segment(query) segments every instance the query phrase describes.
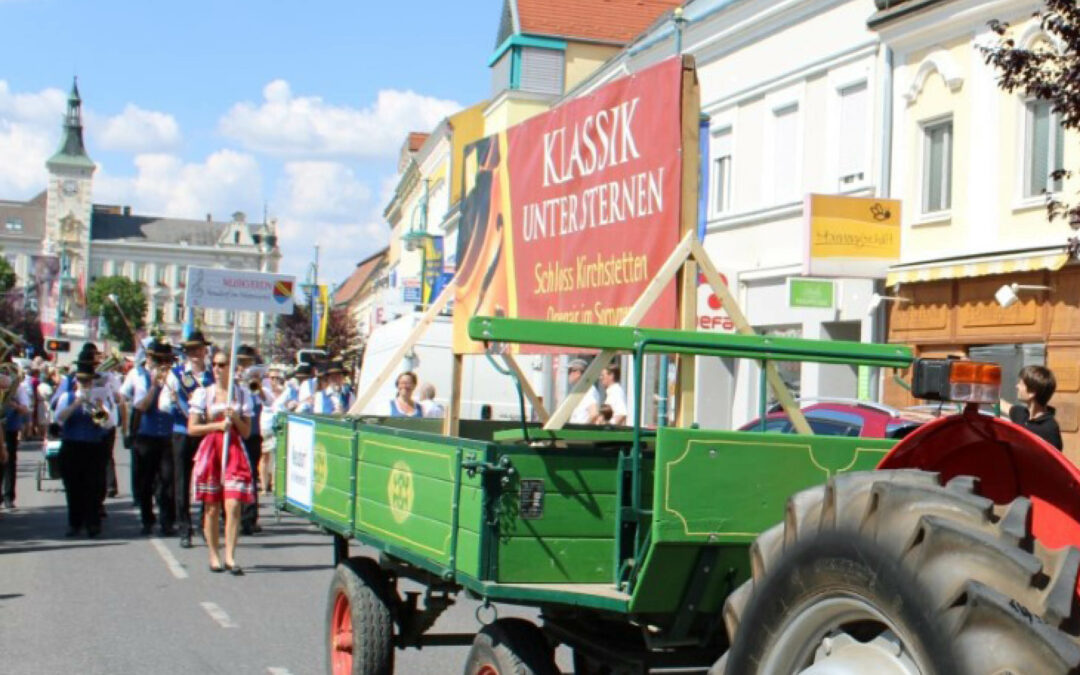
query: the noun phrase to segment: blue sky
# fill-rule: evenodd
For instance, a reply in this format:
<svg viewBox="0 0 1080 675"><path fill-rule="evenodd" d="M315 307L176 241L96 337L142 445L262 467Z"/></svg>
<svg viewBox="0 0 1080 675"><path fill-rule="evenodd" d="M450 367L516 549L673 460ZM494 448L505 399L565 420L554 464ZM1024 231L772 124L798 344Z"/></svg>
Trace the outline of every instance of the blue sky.
<svg viewBox="0 0 1080 675"><path fill-rule="evenodd" d="M0 198L27 199L45 187L44 160L56 149L65 97L75 73L80 79L88 151L99 166L94 185L95 202L129 204L139 213L224 220L237 209L260 221L265 201L271 218L277 217L283 241L282 271L303 275L317 239L322 246L322 277L340 283L358 260L385 244L389 230L380 216L394 184L397 152L408 130L429 130L441 117L489 95L491 74L485 64L493 49L502 0L418 1L403 3L320 1L306 3L246 0L165 2L42 0L0 0L5 55L0 62Z"/></svg>

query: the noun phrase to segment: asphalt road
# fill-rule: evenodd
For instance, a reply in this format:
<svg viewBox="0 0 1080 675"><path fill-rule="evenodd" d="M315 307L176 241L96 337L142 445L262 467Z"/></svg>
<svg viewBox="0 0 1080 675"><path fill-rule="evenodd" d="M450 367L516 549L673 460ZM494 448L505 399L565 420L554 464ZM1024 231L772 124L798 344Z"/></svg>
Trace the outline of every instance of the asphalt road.
<svg viewBox="0 0 1080 675"><path fill-rule="evenodd" d="M312 675L326 672L324 643L326 595L332 574L330 538L311 529L305 521L283 514L279 521L270 505L261 505L262 534L241 539L237 560L247 572L243 578L209 572L206 547L199 541L194 549L180 549L177 538L140 537L138 517L129 497L129 452L117 446L116 456L121 495L107 502L108 514L101 537L65 539L66 511L61 482L46 480L38 492L34 479L41 457L40 444L27 443L20 449L16 509L0 511L0 672L6 675L76 673L85 675L208 674ZM397 673L462 673L468 647L397 651ZM436 624L435 631L456 633L477 631L476 603L462 597ZM569 651L562 647L556 657L564 673L572 671ZM503 607L499 616L530 616L530 612Z"/></svg>

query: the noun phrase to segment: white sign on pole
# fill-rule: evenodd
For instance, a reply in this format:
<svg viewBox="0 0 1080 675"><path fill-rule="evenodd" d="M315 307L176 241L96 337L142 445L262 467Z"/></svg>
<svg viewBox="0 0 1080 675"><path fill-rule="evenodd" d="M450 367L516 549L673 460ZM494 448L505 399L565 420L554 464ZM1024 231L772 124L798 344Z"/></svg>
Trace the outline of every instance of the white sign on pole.
<svg viewBox="0 0 1080 675"><path fill-rule="evenodd" d="M187 272L185 306L240 311L260 312L274 314L291 314L293 310L293 295L296 277L286 275L215 268L189 267Z"/></svg>
<svg viewBox="0 0 1080 675"><path fill-rule="evenodd" d="M314 444L314 421L290 417L287 424L287 450L286 495L287 501L308 511L313 508Z"/></svg>

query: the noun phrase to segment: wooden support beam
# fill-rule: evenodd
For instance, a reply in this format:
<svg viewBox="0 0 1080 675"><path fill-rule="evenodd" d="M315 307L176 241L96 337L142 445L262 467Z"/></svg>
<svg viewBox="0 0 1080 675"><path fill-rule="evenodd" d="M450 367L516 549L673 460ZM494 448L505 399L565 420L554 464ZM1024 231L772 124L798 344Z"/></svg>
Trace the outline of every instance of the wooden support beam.
<svg viewBox="0 0 1080 675"><path fill-rule="evenodd" d="M686 234L673 251L619 325L634 326L641 322L658 297L675 276L690 254L692 244L695 240L695 234L691 232ZM615 355L615 351L603 350L595 357L574 387L551 415L548 421L544 426L544 430L559 430L564 426L583 396L595 382L601 371Z"/></svg>
<svg viewBox="0 0 1080 675"><path fill-rule="evenodd" d="M682 64L681 105L682 149L680 235L684 240L687 236L696 242L699 217L699 188L701 172L700 133L700 93L694 57L683 54ZM696 390L694 365L695 358L680 355L676 361L676 397L675 424L679 427L688 426L693 421ZM697 271L691 255L684 262L678 280L677 291L679 295L679 329L686 331L695 331L697 322ZM668 381L660 382L667 396Z"/></svg>
<svg viewBox="0 0 1080 675"><path fill-rule="evenodd" d="M377 377L363 394L354 403L349 409L348 414L353 415L361 415L364 409L377 394L379 390L398 368L403 357L419 340L430 325L454 295L455 283L452 281L445 286L440 294L424 313L419 322L406 339L393 354Z"/></svg>
<svg viewBox="0 0 1080 675"><path fill-rule="evenodd" d="M694 239L691 246L691 254L700 267L713 291L721 301L724 309L732 320L738 332L742 334L755 334L754 330L745 316L731 291L723 282L718 272L701 244ZM812 436L813 432L800 408L781 377L773 362L769 361L765 364L767 380L777 399L798 433Z"/></svg>
<svg viewBox="0 0 1080 675"><path fill-rule="evenodd" d="M539 420L543 423L547 423L550 418L541 398L537 395L531 383L512 354L507 353L503 355L503 359L508 368L512 371L517 378L522 388L522 392L536 413Z"/></svg>
<svg viewBox="0 0 1080 675"><path fill-rule="evenodd" d="M452 354L453 361L451 379L451 387L449 403L446 416L443 418L443 435L455 437L459 435L463 362L463 354Z"/></svg>

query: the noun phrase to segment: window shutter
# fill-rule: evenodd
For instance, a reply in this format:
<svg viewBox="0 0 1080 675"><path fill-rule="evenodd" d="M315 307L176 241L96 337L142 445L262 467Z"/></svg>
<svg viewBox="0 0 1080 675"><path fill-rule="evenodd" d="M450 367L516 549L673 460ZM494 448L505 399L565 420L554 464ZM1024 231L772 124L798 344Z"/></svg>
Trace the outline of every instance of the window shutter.
<svg viewBox="0 0 1080 675"><path fill-rule="evenodd" d="M865 175L866 138L868 126L867 115L868 109L867 102L868 96L866 83L860 83L840 90L839 163L838 167L841 185L861 182Z"/></svg>
<svg viewBox="0 0 1080 675"><path fill-rule="evenodd" d="M522 53L521 90L549 94L561 94L563 90L564 60L564 53L558 50L530 47L524 47Z"/></svg>
<svg viewBox="0 0 1080 675"><path fill-rule="evenodd" d="M788 201L794 198L798 192L798 188L795 184L797 173L796 161L798 156L797 149L797 126L798 106L794 104L774 111L774 146L773 150L774 184L774 200L780 202Z"/></svg>

